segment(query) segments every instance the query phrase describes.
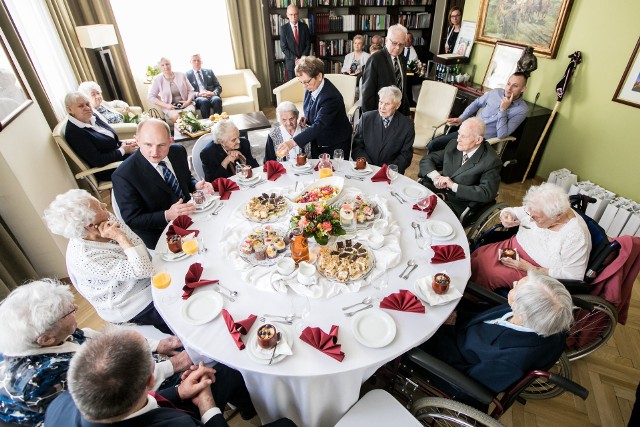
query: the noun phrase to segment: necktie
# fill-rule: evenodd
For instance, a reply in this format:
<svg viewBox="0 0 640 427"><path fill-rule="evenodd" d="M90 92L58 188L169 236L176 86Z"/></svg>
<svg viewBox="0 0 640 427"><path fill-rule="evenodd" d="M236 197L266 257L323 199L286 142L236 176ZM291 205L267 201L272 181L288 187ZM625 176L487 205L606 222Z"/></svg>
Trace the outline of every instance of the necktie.
<svg viewBox="0 0 640 427"><path fill-rule="evenodd" d="M465 153L463 156L462 160L462 164L460 165L464 165L468 160L468 155Z"/></svg>
<svg viewBox="0 0 640 427"><path fill-rule="evenodd" d="M178 198L182 198L185 202L185 198L181 190L178 182L176 178L164 161L160 161L159 164L162 169L164 179L178 197Z"/></svg>
<svg viewBox="0 0 640 427"><path fill-rule="evenodd" d="M294 25L294 35L296 50L296 54L298 57L300 53L299 50L299 38L297 25Z"/></svg>
<svg viewBox="0 0 640 427"><path fill-rule="evenodd" d="M197 76L198 84L200 87L199 93L200 92L202 92L206 90L206 87L204 83L202 75L200 70L197 71Z"/></svg>
<svg viewBox="0 0 640 427"><path fill-rule="evenodd" d="M396 85L402 92L402 76L398 58L397 55L394 59L394 69L396 84Z"/></svg>
<svg viewBox="0 0 640 427"><path fill-rule="evenodd" d="M410 50L409 48L405 48L405 57L408 63L410 55Z"/></svg>
<svg viewBox="0 0 640 427"><path fill-rule="evenodd" d="M388 117L384 117L382 118L383 122L384 128L387 128L389 126L390 120Z"/></svg>

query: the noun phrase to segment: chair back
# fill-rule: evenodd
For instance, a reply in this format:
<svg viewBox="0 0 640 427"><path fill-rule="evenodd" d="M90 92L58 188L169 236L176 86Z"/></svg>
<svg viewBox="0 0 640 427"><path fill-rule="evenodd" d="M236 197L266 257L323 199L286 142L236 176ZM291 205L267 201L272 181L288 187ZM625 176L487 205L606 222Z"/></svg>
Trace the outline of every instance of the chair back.
<svg viewBox="0 0 640 427"><path fill-rule="evenodd" d="M66 126L68 121L66 118L58 124L52 132L54 139L63 152L74 175L80 172L84 172L90 169L89 165L82 160L67 143L65 136ZM90 175L84 178L89 181L92 188L98 188L98 183L94 175Z"/></svg>
<svg viewBox="0 0 640 427"><path fill-rule="evenodd" d="M328 79L339 91L342 94L345 106L345 111L349 112L355 103L355 99L358 76L353 76L342 74L325 74L324 77Z"/></svg>
<svg viewBox="0 0 640 427"><path fill-rule="evenodd" d="M429 80L424 80L422 84L416 105L414 121L416 134L414 147L424 148L426 144L431 138L434 132L434 125L439 124L446 120L449 116L458 90L455 86L440 82Z"/></svg>
<svg viewBox="0 0 640 427"><path fill-rule="evenodd" d="M273 89L273 93L276 97L276 106L285 101L289 101L294 103L300 112L300 117L304 116L303 105L305 89L303 85L295 78Z"/></svg>
<svg viewBox="0 0 640 427"><path fill-rule="evenodd" d="M392 425L410 427L418 427L422 425L402 404L386 391L381 389L375 389L370 391L365 395L353 406L349 410L334 427L356 427L368 425L377 426L383 425L390 426Z"/></svg>
<svg viewBox="0 0 640 427"><path fill-rule="evenodd" d="M114 189L112 189L111 192L111 204L114 215L120 220L124 222L123 218L122 218L121 214L115 195Z"/></svg>
<svg viewBox="0 0 640 427"><path fill-rule="evenodd" d="M202 136L197 140L192 149L192 162L193 168L199 180L205 179L205 174L204 170L200 156L201 151L212 141L214 140L214 136L211 132Z"/></svg>

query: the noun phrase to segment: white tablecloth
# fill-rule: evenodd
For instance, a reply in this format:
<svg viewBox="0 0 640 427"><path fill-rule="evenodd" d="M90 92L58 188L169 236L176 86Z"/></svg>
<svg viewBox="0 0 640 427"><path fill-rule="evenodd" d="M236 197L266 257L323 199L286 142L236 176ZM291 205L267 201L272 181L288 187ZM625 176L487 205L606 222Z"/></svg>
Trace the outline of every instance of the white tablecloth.
<svg viewBox="0 0 640 427"><path fill-rule="evenodd" d="M167 289L153 289L154 301L158 310L189 350L194 360L211 358L236 369L242 373L262 422L268 422L284 416L289 417L300 426L333 426L357 400L361 384L382 365L428 339L446 319L455 307L457 302L426 308L426 315L384 309L394 320L397 326L397 333L390 345L378 349L368 348L356 341L351 329L351 319L344 316L341 307L357 303L376 291L369 285L354 292L347 290L320 298L310 298L311 314L305 321L311 326L318 326L328 333L332 325L340 326L338 340L346 356L341 363L304 343L297 336L293 327L277 325L293 336L292 355L271 366L258 364L249 357L247 349L239 351L232 339L221 316L204 325L192 326L183 319L181 312L184 302L180 297L187 268L196 261L204 265L203 279L218 279L226 286L239 292L235 302L224 301L224 306L236 320L242 320L252 314L292 314L292 299L299 296L291 289L284 293L271 289L261 289L243 267L225 249L230 225L239 224L237 212L252 196L295 184L296 180L306 185L316 179L318 174L297 177L290 171L274 182L268 182L251 189L235 191L217 216L200 213L193 216L195 223L191 228L199 229L206 242L207 252L174 262L164 262L159 255L165 246L164 235L156 250L155 268L170 273L173 280ZM426 217L424 213L412 209L413 201L401 204L390 195L389 187L399 191L410 185L419 186L416 182L401 176L390 186L385 182L345 180L345 191L355 187L368 195L386 199L391 218L399 225L388 238L398 240L401 249L400 262L388 270L389 284L386 295L406 288L415 293L415 280L445 270L452 279L452 285L462 292L470 275L469 249L461 225L448 207L440 201L431 219L446 221L455 228L455 237L445 243L434 240L433 244L455 243L463 247L467 256L464 260L442 265L429 264L433 252L418 249L410 222ZM407 281L398 277L409 259L415 259L419 266ZM260 323L256 321L254 327L243 339L246 344ZM194 292L208 290L207 285Z"/></svg>

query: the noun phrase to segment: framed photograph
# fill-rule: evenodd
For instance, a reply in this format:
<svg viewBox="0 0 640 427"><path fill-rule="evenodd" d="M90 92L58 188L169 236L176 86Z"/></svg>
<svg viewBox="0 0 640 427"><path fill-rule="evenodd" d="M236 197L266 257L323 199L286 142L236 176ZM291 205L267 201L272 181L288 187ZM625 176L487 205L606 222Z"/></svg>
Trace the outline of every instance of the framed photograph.
<svg viewBox="0 0 640 427"><path fill-rule="evenodd" d="M573 0L526 0L522 1L506 0L481 0L476 39L479 43L492 44L501 41L533 47L535 54L544 57L555 58L567 21Z"/></svg>
<svg viewBox="0 0 640 427"><path fill-rule="evenodd" d="M476 22L462 21L461 27L456 43L452 52L455 55L470 57L476 30Z"/></svg>
<svg viewBox="0 0 640 427"><path fill-rule="evenodd" d="M640 47L640 36L622 76L618 86L612 99L613 101L639 108L640 108L640 57L639 53Z"/></svg>
<svg viewBox="0 0 640 427"><path fill-rule="evenodd" d="M28 91L25 86L21 75L15 65L14 58L11 53L5 39L4 34L0 31L0 127L0 131L6 127L10 122L32 103Z"/></svg>
<svg viewBox="0 0 640 427"><path fill-rule="evenodd" d="M483 86L490 89L500 88L504 88L510 76L516 71L518 62L524 51L525 47L501 42L497 42L493 51L491 59L487 68L483 82Z"/></svg>

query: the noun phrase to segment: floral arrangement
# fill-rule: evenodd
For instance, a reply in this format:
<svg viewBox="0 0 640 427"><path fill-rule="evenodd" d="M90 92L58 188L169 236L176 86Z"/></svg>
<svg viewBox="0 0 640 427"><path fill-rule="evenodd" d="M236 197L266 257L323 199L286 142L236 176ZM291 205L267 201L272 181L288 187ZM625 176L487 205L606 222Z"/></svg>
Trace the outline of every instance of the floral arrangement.
<svg viewBox="0 0 640 427"><path fill-rule="evenodd" d="M309 203L306 207L298 209L297 215L294 215L291 220L291 226L303 229L303 233L308 238L312 236L319 245L327 245L330 236L338 236L347 234L341 225L339 215L339 209L334 206L329 206L324 203Z"/></svg>
<svg viewBox="0 0 640 427"><path fill-rule="evenodd" d="M210 128L202 124L197 118L193 112L189 111L182 111L179 118L177 119L175 124L181 132L186 131L191 133L195 133L201 131L208 131Z"/></svg>
<svg viewBox="0 0 640 427"><path fill-rule="evenodd" d="M146 75L146 80L147 82L151 82L154 76L158 75L160 72L159 68L156 64L156 66L147 66Z"/></svg>
<svg viewBox="0 0 640 427"><path fill-rule="evenodd" d="M123 115L123 122L126 123L133 123L137 124L139 123L141 119L139 115L136 115L130 112L125 112Z"/></svg>

